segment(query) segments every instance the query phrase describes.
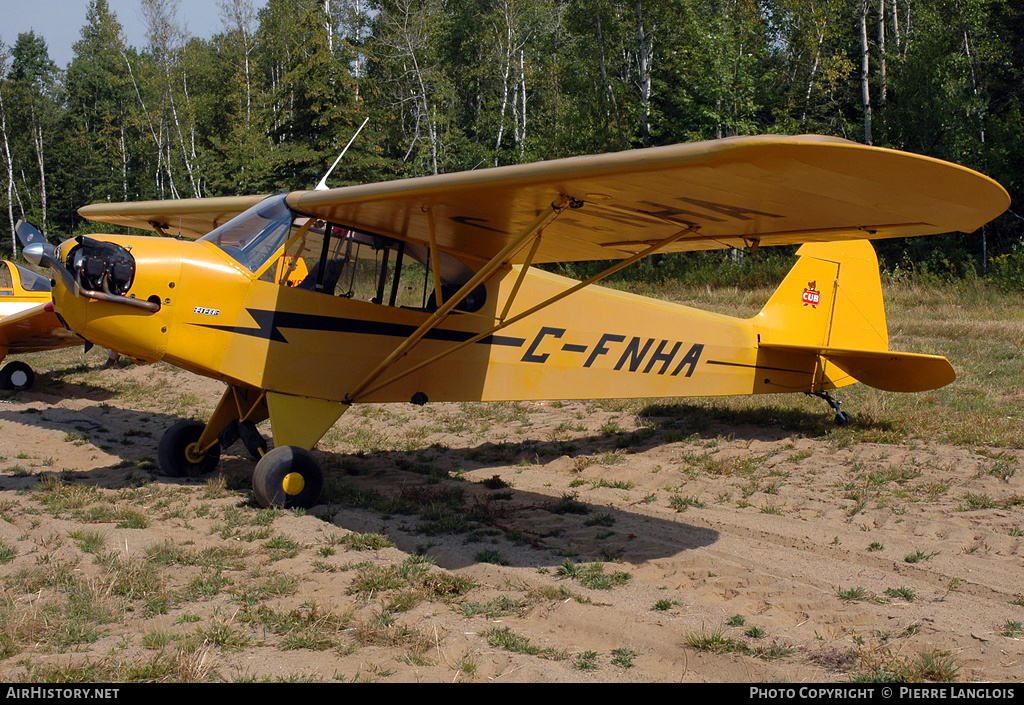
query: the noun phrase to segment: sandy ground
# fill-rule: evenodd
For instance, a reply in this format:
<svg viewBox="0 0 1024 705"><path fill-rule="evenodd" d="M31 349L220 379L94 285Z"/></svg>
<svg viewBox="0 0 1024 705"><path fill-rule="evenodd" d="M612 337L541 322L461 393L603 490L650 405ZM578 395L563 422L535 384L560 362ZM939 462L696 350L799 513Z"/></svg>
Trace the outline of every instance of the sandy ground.
<svg viewBox="0 0 1024 705"><path fill-rule="evenodd" d="M208 628L191 677L229 680L271 678L322 680L574 682L832 682L916 662L922 654L953 663L958 682L1018 682L1024 672L1024 638L1012 625L1024 621L1023 450L945 446L919 440L899 445L854 443L849 431L833 429L823 404L790 414L786 425L694 424L699 405L573 403L359 407L343 418L316 451L328 478L327 503L306 512L259 513L246 486L253 464L239 444L223 454L217 479L175 480L158 475L154 462L160 433L180 416L209 413L223 385L162 366L99 370L102 357L69 352L26 393L0 399L0 540L18 554L0 566L3 579L59 559L102 582L104 573L71 537L83 529L104 535L103 551L140 559L148 548L170 543L195 551L231 548L245 563L223 569L224 588L204 598L172 599L163 615L136 607L103 624L97 639L62 649L41 641L0 660L0 680L26 680L28 669L111 659L145 661ZM347 616L335 642L314 648L293 648L280 634L245 619L244 591L282 574L294 579L291 593L267 597L264 607ZM472 580L473 589L448 599L413 588L418 598L399 605L399 589L356 590L357 580L370 570L407 565L421 554L432 575ZM122 528L117 520L52 510L40 488L53 481L94 487L107 506L135 508L149 518L144 528ZM162 588L179 596L204 570L183 564L161 572ZM351 534L382 534L393 546L353 549L342 542ZM12 601L27 612L46 594L10 591ZM534 653L510 650L497 640L500 633L527 640ZM228 528L228 518L239 511L264 532ZM216 645L211 626L234 629L237 645ZM267 536L289 538L298 550L275 554ZM143 638L159 632L173 637L162 648ZM584 581L586 571L606 577L607 586ZM719 642L718 650L695 647L701 637Z"/></svg>

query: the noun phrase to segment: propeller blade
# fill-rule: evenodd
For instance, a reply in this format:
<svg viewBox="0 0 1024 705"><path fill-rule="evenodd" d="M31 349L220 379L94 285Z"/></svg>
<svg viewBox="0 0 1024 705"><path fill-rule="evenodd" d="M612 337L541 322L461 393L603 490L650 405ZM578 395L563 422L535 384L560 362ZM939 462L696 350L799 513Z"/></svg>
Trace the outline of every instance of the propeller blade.
<svg viewBox="0 0 1024 705"><path fill-rule="evenodd" d="M42 245L43 251L50 255L54 253L55 249L53 245L49 243L43 233L30 223L22 220L18 220L15 227L15 231L19 241L23 249L32 245Z"/></svg>

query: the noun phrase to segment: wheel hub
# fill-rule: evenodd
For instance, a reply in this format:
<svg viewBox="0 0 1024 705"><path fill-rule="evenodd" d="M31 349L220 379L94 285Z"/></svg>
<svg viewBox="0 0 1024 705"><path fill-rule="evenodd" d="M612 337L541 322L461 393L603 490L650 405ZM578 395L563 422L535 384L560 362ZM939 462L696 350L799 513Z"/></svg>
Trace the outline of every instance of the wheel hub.
<svg viewBox="0 0 1024 705"><path fill-rule="evenodd" d="M26 373L20 370L18 370L12 373L11 382L15 388L20 388L25 386L28 380L28 377Z"/></svg>
<svg viewBox="0 0 1024 705"><path fill-rule="evenodd" d="M195 464L201 463L206 454L200 452L198 442L187 445L185 452L185 456L188 462Z"/></svg>
<svg viewBox="0 0 1024 705"><path fill-rule="evenodd" d="M296 472L289 473L283 478L282 485L283 490L290 496L295 496L302 492L305 485L305 481L302 475Z"/></svg>

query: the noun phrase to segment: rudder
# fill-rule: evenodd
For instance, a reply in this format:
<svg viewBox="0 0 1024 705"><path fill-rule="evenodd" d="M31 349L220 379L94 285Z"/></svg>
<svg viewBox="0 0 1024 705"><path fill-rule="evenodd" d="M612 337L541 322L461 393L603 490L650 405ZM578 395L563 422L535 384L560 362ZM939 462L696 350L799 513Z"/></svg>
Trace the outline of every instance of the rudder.
<svg viewBox="0 0 1024 705"><path fill-rule="evenodd" d="M888 351L888 336L877 257L871 243L865 239L833 242L803 244L797 252L799 259L759 314L753 319L760 343L768 344L825 347Z"/></svg>

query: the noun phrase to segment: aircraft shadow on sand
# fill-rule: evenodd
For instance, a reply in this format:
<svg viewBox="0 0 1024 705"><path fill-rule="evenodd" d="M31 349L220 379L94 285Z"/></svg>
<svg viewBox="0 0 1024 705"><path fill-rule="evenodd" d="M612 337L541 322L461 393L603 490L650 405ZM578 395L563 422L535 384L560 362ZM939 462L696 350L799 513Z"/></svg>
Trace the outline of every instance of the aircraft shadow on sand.
<svg viewBox="0 0 1024 705"><path fill-rule="evenodd" d="M620 432L581 437L566 441L525 440L509 443L483 443L473 447L451 448L436 445L416 450L389 450L363 454L316 451L327 472L322 502L311 513L331 525L361 533L383 533L401 549L413 553L428 550L440 567L453 568L484 562L477 555L490 549L498 552L512 565L557 566L570 555L576 561L642 561L666 557L716 543L718 532L686 523L681 518L661 519L627 509L591 505L569 492L559 495L520 490L495 478L502 474L512 479L518 458L529 457L542 466L565 456L567 451L594 452L626 445L635 452L659 445L658 431L639 441L635 433ZM248 489L253 466L240 442L225 452L216 474L194 478L174 478L161 475L154 461L160 431L177 420L171 415L98 405L72 410L60 408L0 409L0 422L52 430L55 443L90 444L121 460L86 471L68 472L57 463L26 473L0 475L0 491L32 491L45 476L116 490L154 481L166 484L201 485L217 474L225 476L228 488L238 491L239 503L256 507ZM495 471L491 477L469 482L454 474L458 469Z"/></svg>

